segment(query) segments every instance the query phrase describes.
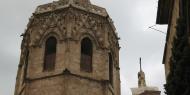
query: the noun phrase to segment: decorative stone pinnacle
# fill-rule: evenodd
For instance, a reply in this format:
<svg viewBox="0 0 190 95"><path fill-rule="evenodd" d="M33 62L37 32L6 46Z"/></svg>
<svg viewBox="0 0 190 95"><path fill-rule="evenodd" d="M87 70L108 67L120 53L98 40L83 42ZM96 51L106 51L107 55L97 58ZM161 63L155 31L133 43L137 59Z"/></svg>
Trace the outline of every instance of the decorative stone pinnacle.
<svg viewBox="0 0 190 95"><path fill-rule="evenodd" d="M140 71L138 73L138 85L139 89L141 87L146 87L146 85L145 74L142 69L141 58L140 59Z"/></svg>

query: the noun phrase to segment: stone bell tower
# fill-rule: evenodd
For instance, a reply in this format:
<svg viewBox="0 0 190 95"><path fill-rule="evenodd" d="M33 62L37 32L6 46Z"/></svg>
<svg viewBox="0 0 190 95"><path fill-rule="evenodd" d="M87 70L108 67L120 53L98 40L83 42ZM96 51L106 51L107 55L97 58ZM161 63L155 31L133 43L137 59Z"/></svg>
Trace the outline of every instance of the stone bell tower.
<svg viewBox="0 0 190 95"><path fill-rule="evenodd" d="M38 6L32 17L30 19L26 31L22 34L23 38L21 46L21 50L20 63L18 67L18 72L16 82L15 95L120 95L120 84L119 61L119 46L117 33L115 32L115 28L112 21L104 8L99 7L91 4L89 0L60 0L54 2L43 5Z"/></svg>

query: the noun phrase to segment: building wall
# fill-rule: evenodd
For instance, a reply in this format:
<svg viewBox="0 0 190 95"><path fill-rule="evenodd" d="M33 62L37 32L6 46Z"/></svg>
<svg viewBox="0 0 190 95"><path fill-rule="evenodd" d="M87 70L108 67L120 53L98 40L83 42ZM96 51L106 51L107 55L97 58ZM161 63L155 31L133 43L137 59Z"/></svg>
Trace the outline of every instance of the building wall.
<svg viewBox="0 0 190 95"><path fill-rule="evenodd" d="M165 58L164 62L165 66L165 71L166 77L167 77L170 71L170 63L171 65L170 60L172 53L172 47L173 43L176 33L177 20L179 17L179 0L174 0L174 5L173 9L171 9L172 12L170 13L172 13L170 17L171 17L170 20L171 18L171 22L169 22L170 24L168 26L168 33L167 37L168 36L166 40L166 51L165 51L166 53L164 57L165 57L164 60Z"/></svg>
<svg viewBox="0 0 190 95"><path fill-rule="evenodd" d="M104 93L109 90L107 90L104 84L98 81L91 80L69 75L64 75L66 76L59 76L50 78L42 79L31 82L27 88L28 90L26 94L29 95L108 95Z"/></svg>

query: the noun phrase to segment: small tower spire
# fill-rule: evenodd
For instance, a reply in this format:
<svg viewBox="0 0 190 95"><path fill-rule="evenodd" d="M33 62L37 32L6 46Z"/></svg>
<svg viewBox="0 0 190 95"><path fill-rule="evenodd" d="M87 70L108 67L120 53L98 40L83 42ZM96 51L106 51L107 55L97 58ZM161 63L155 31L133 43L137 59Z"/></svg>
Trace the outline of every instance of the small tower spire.
<svg viewBox="0 0 190 95"><path fill-rule="evenodd" d="M142 67L141 60L141 56L140 58L140 71L142 71Z"/></svg>
<svg viewBox="0 0 190 95"><path fill-rule="evenodd" d="M146 87L145 75L143 71L142 70L141 56L140 58L140 71L138 73L138 87Z"/></svg>

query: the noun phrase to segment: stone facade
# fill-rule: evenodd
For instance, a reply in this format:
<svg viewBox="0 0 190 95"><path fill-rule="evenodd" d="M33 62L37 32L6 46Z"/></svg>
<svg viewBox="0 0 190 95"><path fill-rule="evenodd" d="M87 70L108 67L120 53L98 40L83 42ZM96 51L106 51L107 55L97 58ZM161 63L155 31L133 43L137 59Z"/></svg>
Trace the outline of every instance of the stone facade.
<svg viewBox="0 0 190 95"><path fill-rule="evenodd" d="M91 4L89 0L62 0L43 5L38 6L32 17L31 17L26 29L25 33L22 34L23 38L21 48L20 64L19 64L17 77L16 82L15 95L120 95L120 84L119 61L119 46L117 33L115 32L115 28L110 18L105 9ZM92 72L86 72L80 70L81 48L81 40L84 38L89 38L92 42ZM54 70L50 71L44 71L44 65L45 43L49 37L54 37L57 39L56 54L55 66ZM109 69L109 54L112 54L113 66L112 70L113 74L113 84L110 83Z"/></svg>
<svg viewBox="0 0 190 95"><path fill-rule="evenodd" d="M168 24L168 28L166 40L165 50L163 58L163 64L165 65L166 77L166 83L164 86L166 95L188 95L190 94L189 85L186 84L190 84L190 76L189 78L190 72L190 64L189 66L190 60L190 39L189 41L190 35L189 37L190 29L190 23L189 25L190 19L190 4L189 0L159 0L158 6L157 23L158 24Z"/></svg>
<svg viewBox="0 0 190 95"><path fill-rule="evenodd" d="M168 36L167 40L168 38L168 40L166 44L166 49L165 53L166 51L165 56L165 60L163 60L163 61L165 65L165 69L166 77L169 73L170 66L171 62L170 64L170 58L172 54L172 50L170 49L172 49L172 45L175 37L176 36L176 32L177 20L179 17L179 0L173 0L175 1L174 4L174 10L172 10L173 12L172 11L171 23L169 27L170 27L169 32L168 32L170 36Z"/></svg>
<svg viewBox="0 0 190 95"><path fill-rule="evenodd" d="M178 37L176 37L176 32L177 22L182 15L184 14L187 16L185 17L184 17L187 22L187 26L185 26L185 27L187 31L187 34L190 30L189 29L189 5L188 3L190 2L186 2L184 5L182 2L187 1L189 0L159 0L158 8L157 19L156 23L159 24L168 24L168 28L167 32L165 48L163 59L163 63L165 66L165 70L166 78L170 72L170 66L172 63L171 64L172 49L174 46L173 47L174 39ZM187 3L187 6L184 10L183 6L185 6Z"/></svg>
<svg viewBox="0 0 190 95"><path fill-rule="evenodd" d="M167 0L171 2L163 2L163 0L160 0L159 3L160 4L158 13L157 18L157 23L159 24L164 24L169 23L168 28L168 30L166 40L164 55L163 59L163 63L165 66L165 71L166 77L167 77L170 71L170 64L171 64L170 60L172 53L173 42L176 35L176 32L177 20L179 17L179 4L180 6L179 1L181 0ZM158 19L165 19L164 23L160 22L162 21ZM168 8L164 8L163 6L168 6ZM170 13L167 15L165 14Z"/></svg>

